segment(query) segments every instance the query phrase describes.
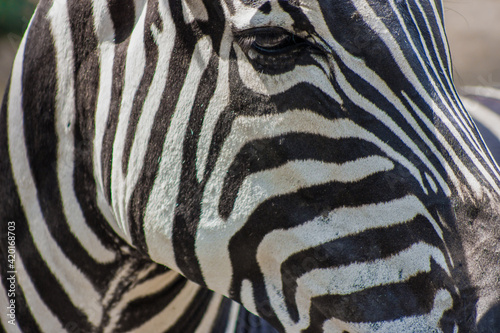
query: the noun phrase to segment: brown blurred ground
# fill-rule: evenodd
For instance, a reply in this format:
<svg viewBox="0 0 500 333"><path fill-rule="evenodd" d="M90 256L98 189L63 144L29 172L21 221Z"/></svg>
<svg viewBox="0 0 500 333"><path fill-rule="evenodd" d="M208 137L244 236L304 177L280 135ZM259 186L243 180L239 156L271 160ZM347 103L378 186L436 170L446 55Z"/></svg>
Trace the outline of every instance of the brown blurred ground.
<svg viewBox="0 0 500 333"><path fill-rule="evenodd" d="M12 64L14 57L16 51L21 37L13 34L6 36L2 36L0 39L0 100L3 96L7 80L9 77Z"/></svg>
<svg viewBox="0 0 500 333"><path fill-rule="evenodd" d="M455 82L457 86L470 85L480 85L500 87L500 0L444 0L445 16L448 37L451 49L455 73ZM0 95L2 95L8 78L19 36L11 34L7 37L0 38Z"/></svg>
<svg viewBox="0 0 500 333"><path fill-rule="evenodd" d="M500 87L500 0L444 0L446 28L452 55L454 70L454 79L457 86L470 85L479 85Z"/></svg>

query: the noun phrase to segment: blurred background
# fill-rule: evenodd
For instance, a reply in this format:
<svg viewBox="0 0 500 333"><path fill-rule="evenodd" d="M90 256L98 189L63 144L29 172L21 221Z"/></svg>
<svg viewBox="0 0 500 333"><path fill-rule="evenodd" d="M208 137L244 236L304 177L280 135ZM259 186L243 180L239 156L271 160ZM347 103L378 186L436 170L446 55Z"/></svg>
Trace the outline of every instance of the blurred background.
<svg viewBox="0 0 500 333"><path fill-rule="evenodd" d="M454 77L456 85L460 88L469 85L491 86L500 88L500 0L444 0L446 27L454 65ZM15 53L24 30L28 23L36 4L38 0L0 0L0 96L2 96L8 78Z"/></svg>
<svg viewBox="0 0 500 333"><path fill-rule="evenodd" d="M24 31L28 24L36 5L37 0L0 0L0 96L3 97L6 84L9 77L12 64L15 54Z"/></svg>

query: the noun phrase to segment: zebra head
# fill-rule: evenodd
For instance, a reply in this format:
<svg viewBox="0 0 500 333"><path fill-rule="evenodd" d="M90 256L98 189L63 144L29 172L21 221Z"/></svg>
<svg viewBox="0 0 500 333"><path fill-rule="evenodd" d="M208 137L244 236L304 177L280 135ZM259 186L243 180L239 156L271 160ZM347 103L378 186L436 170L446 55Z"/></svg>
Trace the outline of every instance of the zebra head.
<svg viewBox="0 0 500 333"><path fill-rule="evenodd" d="M74 176L74 193L62 187L61 193L73 193L84 212L98 210L116 234L148 258L177 271L193 281L237 301L282 332L474 332L477 323L500 302L499 202L499 172L468 113L464 110L452 82L451 63L443 26L443 8L440 0L159 0L68 2L43 0L22 50L27 67L35 57L44 70L42 80L29 80L34 70L24 72L25 92L25 110L41 107L35 97L45 98L44 84L58 92L54 104L57 132L49 142L60 142L51 153L58 158L68 151L69 163L57 162L59 184L79 171L82 177ZM44 53L37 48L47 47L33 36L44 28L55 46ZM9 129L17 127L14 115L17 95L10 93ZM13 77L11 91L21 90L21 82ZM46 54L53 54L54 63L41 61ZM29 148L35 162L38 142ZM8 142L15 142L17 132L11 131ZM39 132L26 131L27 141ZM46 166L42 158L35 176ZM71 132L74 141L60 139ZM12 158L13 168L23 164Z"/></svg>
<svg viewBox="0 0 500 333"><path fill-rule="evenodd" d="M499 283L489 275L473 271L478 262L494 262L498 227L498 171L456 93L451 76L451 63L443 26L442 2L433 0L265 1L227 0L223 2L187 0L183 1L136 2L136 22L126 52L122 101L111 158L109 183L100 178L123 237L154 260L178 271L190 279L242 303L248 310L266 319L278 329L293 332L302 330L403 332L440 330L453 333L456 326L470 331L471 317L483 315L498 298ZM488 240L476 233L478 227L487 229ZM478 253L477 241L487 252Z"/></svg>
<svg viewBox="0 0 500 333"><path fill-rule="evenodd" d="M500 284L492 278L498 271L498 197L498 171L467 113L463 109L452 82L451 61L444 32L442 2L435 0L256 1L228 0L222 2L187 0L140 3L126 54L122 103L114 143L108 184L100 178L125 239L156 261L177 270L192 280L242 303L248 310L263 317L280 330L294 332L302 330L410 332L440 330L452 333L456 327L466 330L498 300ZM474 270L479 263L496 262L492 274ZM134 108L138 94L143 99L141 108ZM482 237L477 228L487 230Z"/></svg>

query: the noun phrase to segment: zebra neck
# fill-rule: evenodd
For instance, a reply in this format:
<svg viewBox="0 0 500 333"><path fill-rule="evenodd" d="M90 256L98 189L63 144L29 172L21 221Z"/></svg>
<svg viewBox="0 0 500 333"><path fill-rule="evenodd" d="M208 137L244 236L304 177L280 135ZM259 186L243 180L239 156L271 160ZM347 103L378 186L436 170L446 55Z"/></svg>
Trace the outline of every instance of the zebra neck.
<svg viewBox="0 0 500 333"><path fill-rule="evenodd" d="M108 291L103 295L102 302L106 316L101 327L97 331L110 332L120 331L143 332L256 332L276 332L265 321L248 312L237 303L230 300L188 280L180 274L165 267L154 263L148 263L132 260L121 268L109 285Z"/></svg>
<svg viewBox="0 0 500 333"><path fill-rule="evenodd" d="M170 331L179 328L193 320L190 315L197 306L196 302L212 299L212 293L189 281L179 274L167 268L154 263L149 263L139 260L131 259L119 270L109 284L107 291L102 297L102 303L105 316L102 321L102 330L111 332L115 331L130 330L137 332Z"/></svg>

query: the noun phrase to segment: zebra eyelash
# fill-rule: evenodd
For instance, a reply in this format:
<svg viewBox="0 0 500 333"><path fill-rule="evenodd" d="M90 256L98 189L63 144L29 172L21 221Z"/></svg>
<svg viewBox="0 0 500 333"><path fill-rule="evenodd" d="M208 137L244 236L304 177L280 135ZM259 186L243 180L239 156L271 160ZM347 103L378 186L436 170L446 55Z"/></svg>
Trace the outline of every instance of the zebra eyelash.
<svg viewBox="0 0 500 333"><path fill-rule="evenodd" d="M275 27L271 27L269 28L258 28L247 30L236 35L237 42L244 52L249 52L250 50L254 50L265 56L282 55L310 45L308 41L301 37L295 35L281 28Z"/></svg>

